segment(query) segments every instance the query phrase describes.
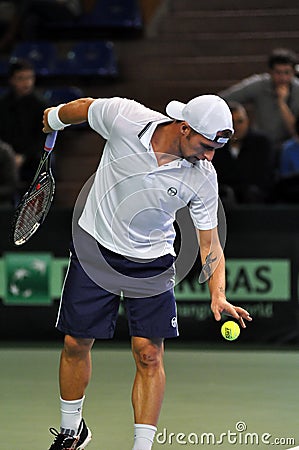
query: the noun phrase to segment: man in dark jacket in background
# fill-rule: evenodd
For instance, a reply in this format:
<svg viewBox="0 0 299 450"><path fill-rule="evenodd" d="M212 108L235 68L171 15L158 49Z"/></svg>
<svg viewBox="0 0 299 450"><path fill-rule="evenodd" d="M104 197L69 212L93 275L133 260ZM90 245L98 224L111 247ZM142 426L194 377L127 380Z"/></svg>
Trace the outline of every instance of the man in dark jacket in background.
<svg viewBox="0 0 299 450"><path fill-rule="evenodd" d="M12 61L9 67L8 76L9 90L4 93L0 99L0 133L1 139L11 145L16 154L16 164L18 168L20 181L26 187L29 185L36 170L43 146L44 140L44 136L40 129L44 110L47 105L45 100L35 92L35 73L31 63L25 60L16 59Z"/></svg>
<svg viewBox="0 0 299 450"><path fill-rule="evenodd" d="M0 207L5 206L13 206L15 201L15 197L17 186L17 170L15 162L15 155L11 146L4 142L0 138Z"/></svg>
<svg viewBox="0 0 299 450"><path fill-rule="evenodd" d="M244 107L240 104L236 102L229 103L233 118L233 124L235 132L231 140L221 150L221 152L216 152L213 160L218 176L220 198L224 203L226 207L232 206L238 203L262 203L267 200L274 173L274 151L269 139L264 133L250 128L248 115Z"/></svg>

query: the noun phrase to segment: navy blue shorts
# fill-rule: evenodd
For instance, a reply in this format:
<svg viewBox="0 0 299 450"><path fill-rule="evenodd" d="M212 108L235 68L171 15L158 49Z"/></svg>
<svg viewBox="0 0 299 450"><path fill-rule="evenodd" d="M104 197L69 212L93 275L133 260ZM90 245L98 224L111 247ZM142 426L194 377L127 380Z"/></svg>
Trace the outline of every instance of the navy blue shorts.
<svg viewBox="0 0 299 450"><path fill-rule="evenodd" d="M174 257L168 254L151 261L142 262L130 259L109 250L96 243L97 247L104 258L100 257L95 261L94 250L92 258L85 255L78 257L72 243L70 261L64 284L56 326L60 331L71 336L81 338L111 339L114 334L121 296L123 299L128 322L130 335L148 338L170 338L178 336L176 304L174 294ZM111 271L106 269L112 267L113 275L111 279ZM139 292L143 295L139 296L135 293Z"/></svg>

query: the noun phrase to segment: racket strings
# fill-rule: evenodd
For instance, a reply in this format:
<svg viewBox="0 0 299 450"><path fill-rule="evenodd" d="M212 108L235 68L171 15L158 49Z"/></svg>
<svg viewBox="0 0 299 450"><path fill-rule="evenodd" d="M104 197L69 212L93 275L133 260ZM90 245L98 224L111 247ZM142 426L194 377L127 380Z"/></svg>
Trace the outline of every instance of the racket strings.
<svg viewBox="0 0 299 450"><path fill-rule="evenodd" d="M39 226L51 200L53 193L53 184L51 178L49 177L40 184L36 184L36 190L31 193L28 197L18 213L14 232L14 241L17 242L22 241L32 234L38 226Z"/></svg>

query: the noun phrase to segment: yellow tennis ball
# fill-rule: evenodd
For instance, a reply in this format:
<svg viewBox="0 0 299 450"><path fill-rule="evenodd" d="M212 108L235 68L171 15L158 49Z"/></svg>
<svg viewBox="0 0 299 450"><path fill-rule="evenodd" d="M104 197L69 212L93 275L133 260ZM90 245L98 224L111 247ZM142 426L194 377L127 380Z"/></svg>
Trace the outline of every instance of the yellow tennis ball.
<svg viewBox="0 0 299 450"><path fill-rule="evenodd" d="M232 321L227 321L222 325L221 329L221 333L223 337L227 340L231 341L237 339L240 334L240 328L238 324L236 322Z"/></svg>

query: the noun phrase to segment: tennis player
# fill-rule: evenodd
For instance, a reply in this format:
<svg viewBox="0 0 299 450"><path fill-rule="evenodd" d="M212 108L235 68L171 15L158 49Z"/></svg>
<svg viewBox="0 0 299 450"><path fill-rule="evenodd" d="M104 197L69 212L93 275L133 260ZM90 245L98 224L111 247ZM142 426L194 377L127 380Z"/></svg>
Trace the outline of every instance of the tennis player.
<svg viewBox="0 0 299 450"><path fill-rule="evenodd" d="M91 99L85 98L44 110L44 133L61 130L70 125L88 121L90 127L107 140L104 151L78 222L74 224L73 239L69 266L64 285L56 327L65 335L60 367L61 431L49 429L56 437L49 450L84 449L92 436L81 415L86 390L91 374L91 349L95 339L113 338L121 294L124 299L136 368L132 397L135 424L133 450L151 450L164 394L165 376L163 365L163 340L178 336L176 305L174 295L174 223L176 211L187 205L197 233L204 273L210 290L211 306L215 319L219 322L222 313L230 314L245 328L245 320L250 321L251 317L247 311L228 302L225 296L225 261L218 234L217 218L218 198L216 173L211 162L215 152L220 150L233 134L232 117L226 102L216 95L202 95L191 100L186 104L172 100L166 107L167 116L149 109L133 100L118 98Z"/></svg>

